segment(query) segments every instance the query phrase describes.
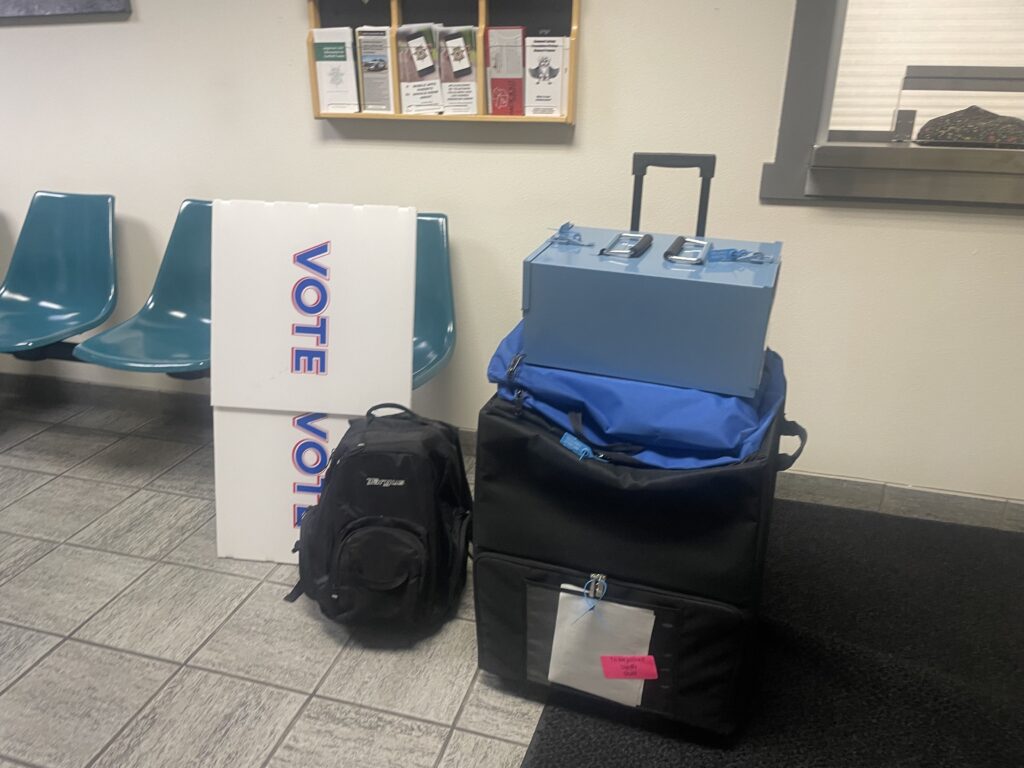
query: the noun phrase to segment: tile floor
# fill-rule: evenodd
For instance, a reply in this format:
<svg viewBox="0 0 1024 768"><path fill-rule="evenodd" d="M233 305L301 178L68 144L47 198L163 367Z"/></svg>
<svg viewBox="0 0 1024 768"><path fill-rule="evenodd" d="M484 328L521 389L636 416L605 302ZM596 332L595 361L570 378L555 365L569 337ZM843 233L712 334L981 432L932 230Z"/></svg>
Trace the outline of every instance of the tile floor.
<svg viewBox="0 0 1024 768"><path fill-rule="evenodd" d="M161 768L165 766L406 768L519 767L541 712L541 701L512 694L477 668L472 590L465 593L457 616L434 635L408 648L385 636L368 643L323 620L309 599L290 604L281 601L298 576L294 566L220 559L215 554L212 435L208 418L168 416L144 407L25 403L7 398L0 407L0 765L63 768Z"/></svg>

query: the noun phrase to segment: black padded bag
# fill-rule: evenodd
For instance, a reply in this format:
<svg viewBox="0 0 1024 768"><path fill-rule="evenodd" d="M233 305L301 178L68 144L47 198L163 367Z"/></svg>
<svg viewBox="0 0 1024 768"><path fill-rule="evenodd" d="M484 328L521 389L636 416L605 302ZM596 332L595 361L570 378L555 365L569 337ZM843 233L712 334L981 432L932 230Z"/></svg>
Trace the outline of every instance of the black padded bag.
<svg viewBox="0 0 1024 768"><path fill-rule="evenodd" d="M448 424L419 416L400 405L382 404L370 409L365 418L354 420L330 458L319 503L304 513L298 543L300 581L287 599L293 600L304 593L317 601L323 613L335 621L352 625L383 624L425 625L444 619L455 606L465 582L469 526L472 503L457 430ZM398 413L377 416L378 409L398 409Z"/></svg>

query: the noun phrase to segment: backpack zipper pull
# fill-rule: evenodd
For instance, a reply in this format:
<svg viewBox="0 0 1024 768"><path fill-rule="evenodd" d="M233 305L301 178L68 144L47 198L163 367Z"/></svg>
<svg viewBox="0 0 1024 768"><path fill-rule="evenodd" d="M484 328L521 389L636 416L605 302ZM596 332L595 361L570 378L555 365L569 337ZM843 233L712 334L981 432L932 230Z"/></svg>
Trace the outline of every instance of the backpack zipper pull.
<svg viewBox="0 0 1024 768"><path fill-rule="evenodd" d="M589 598L599 600L603 598L607 591L607 575L599 573L591 573L590 578L584 586L585 595Z"/></svg>

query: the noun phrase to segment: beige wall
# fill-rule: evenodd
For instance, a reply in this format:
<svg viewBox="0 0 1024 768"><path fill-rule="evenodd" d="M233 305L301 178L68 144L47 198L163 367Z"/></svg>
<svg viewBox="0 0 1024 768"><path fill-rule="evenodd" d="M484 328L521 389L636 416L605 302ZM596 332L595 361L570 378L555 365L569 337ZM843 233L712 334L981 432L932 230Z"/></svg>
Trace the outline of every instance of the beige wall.
<svg viewBox="0 0 1024 768"><path fill-rule="evenodd" d="M446 371L416 395L419 408L467 427L491 390L483 375L489 354L518 317L521 258L562 220L612 227L628 224L630 154L635 150L712 152L720 156L710 218L711 232L739 238L784 240L785 263L769 341L786 359L790 381L789 413L806 424L812 437L801 470L1002 496L1024 497L1020 433L1024 427L1024 219L1018 214L935 208L764 206L757 200L761 164L773 156L789 43L793 0L584 0L578 125L574 131L557 126L494 126L321 122L311 119L304 42L306 5L300 0L137 0L129 22L0 26L0 254L6 261L33 190L109 192L117 196L121 320L140 307L153 280L178 202L186 196L407 204L450 214L459 329L458 351ZM651 172L645 227L675 232L693 221L696 181L684 175ZM67 364L32 365L4 358L2 371L41 372L137 387L181 387L175 381Z"/></svg>

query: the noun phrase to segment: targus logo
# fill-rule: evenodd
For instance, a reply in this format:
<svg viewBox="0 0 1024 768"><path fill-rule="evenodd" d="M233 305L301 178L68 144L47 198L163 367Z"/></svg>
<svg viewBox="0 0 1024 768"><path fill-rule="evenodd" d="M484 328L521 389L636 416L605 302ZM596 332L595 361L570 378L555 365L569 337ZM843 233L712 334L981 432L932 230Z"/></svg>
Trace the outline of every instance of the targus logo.
<svg viewBox="0 0 1024 768"><path fill-rule="evenodd" d="M406 485L406 479L400 479L369 477L365 480L367 486L383 487L387 488L392 487L400 487Z"/></svg>

